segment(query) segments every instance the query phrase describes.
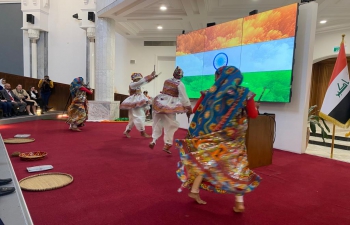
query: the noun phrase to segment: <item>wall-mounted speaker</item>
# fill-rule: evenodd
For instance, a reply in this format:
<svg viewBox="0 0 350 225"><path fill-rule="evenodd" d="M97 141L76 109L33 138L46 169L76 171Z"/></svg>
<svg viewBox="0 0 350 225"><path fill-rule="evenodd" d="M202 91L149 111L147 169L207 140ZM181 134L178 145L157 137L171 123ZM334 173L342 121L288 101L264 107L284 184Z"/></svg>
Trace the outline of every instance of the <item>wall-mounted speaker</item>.
<svg viewBox="0 0 350 225"><path fill-rule="evenodd" d="M88 12L88 20L94 22L95 22L95 13L93 12Z"/></svg>
<svg viewBox="0 0 350 225"><path fill-rule="evenodd" d="M207 27L215 26L217 24L214 22L210 23L207 23Z"/></svg>
<svg viewBox="0 0 350 225"><path fill-rule="evenodd" d="M34 24L35 20L35 19L34 15L30 14L27 14L26 17L26 21L29 23Z"/></svg>

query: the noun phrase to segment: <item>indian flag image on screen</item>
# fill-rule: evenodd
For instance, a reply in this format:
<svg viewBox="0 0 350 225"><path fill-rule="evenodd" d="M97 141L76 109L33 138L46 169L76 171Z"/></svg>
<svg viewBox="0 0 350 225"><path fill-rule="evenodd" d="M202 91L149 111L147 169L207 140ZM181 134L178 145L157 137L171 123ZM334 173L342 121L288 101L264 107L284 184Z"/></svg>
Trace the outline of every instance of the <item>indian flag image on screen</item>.
<svg viewBox="0 0 350 225"><path fill-rule="evenodd" d="M225 23L179 36L177 40L176 65L182 67L184 74L183 81L186 87L186 91L190 98L200 98L200 91L209 89L214 82L214 76L216 69L222 66L235 66L240 69L244 77L243 86L247 87L256 94L257 99L265 89L261 101L269 102L290 102L292 74L295 40L295 31L297 15L297 4L291 5Z"/></svg>

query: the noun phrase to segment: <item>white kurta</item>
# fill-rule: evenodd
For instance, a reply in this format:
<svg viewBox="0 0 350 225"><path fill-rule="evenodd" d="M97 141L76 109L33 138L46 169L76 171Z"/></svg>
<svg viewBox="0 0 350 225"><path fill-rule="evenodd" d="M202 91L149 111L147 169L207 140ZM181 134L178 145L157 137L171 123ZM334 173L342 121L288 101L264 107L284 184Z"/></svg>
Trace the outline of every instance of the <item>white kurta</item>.
<svg viewBox="0 0 350 225"><path fill-rule="evenodd" d="M145 78L142 78L142 79L136 82L132 82L128 87L132 90L137 91L137 93L133 94L123 101L120 108L123 109L129 109L128 113L129 121L128 125L126 127L126 131L130 131L136 125L136 129L140 131L144 131L145 129L145 122L146 118L145 114L145 110L149 109L149 100L145 95L141 93L141 86L147 83L149 81Z"/></svg>
<svg viewBox="0 0 350 225"><path fill-rule="evenodd" d="M166 94L161 94L156 97L153 104L158 104L157 107L153 107L153 122L152 131L153 129L152 135L153 141L155 144L157 140L162 134L162 130L164 127L164 143L169 145L173 145L173 140L174 134L177 130L179 126L179 122L176 119L176 113L185 113L184 107L192 106L186 92L184 84L178 79L172 78L171 80L178 83L178 97L174 97ZM162 108L163 110L157 112L154 108Z"/></svg>

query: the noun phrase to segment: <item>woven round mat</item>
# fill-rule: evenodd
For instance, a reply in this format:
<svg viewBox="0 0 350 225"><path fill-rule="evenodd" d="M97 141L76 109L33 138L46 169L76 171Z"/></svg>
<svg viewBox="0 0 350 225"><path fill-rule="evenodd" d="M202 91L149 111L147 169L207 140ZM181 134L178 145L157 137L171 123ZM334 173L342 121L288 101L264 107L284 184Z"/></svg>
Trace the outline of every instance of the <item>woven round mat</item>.
<svg viewBox="0 0 350 225"><path fill-rule="evenodd" d="M56 189L66 186L73 182L73 178L71 175L63 173L41 173L43 174L39 174L27 177L20 180L19 182L21 189L29 191L44 191Z"/></svg>
<svg viewBox="0 0 350 225"><path fill-rule="evenodd" d="M33 138L8 138L3 140L4 142L5 143L11 144L15 144L28 143L33 142L36 140Z"/></svg>

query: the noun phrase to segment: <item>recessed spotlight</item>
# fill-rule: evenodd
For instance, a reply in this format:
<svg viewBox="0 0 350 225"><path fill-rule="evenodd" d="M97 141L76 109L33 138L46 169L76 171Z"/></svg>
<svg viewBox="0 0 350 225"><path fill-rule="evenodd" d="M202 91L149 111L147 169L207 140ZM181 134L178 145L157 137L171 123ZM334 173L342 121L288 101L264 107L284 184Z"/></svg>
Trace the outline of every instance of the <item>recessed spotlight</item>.
<svg viewBox="0 0 350 225"><path fill-rule="evenodd" d="M160 9L160 10L164 11L167 10L167 7L165 6L161 6Z"/></svg>
<svg viewBox="0 0 350 225"><path fill-rule="evenodd" d="M164 28L161 26L157 26L157 29L161 29L160 30Z"/></svg>
<svg viewBox="0 0 350 225"><path fill-rule="evenodd" d="M321 20L320 23L322 24L324 24L328 21L326 20Z"/></svg>

